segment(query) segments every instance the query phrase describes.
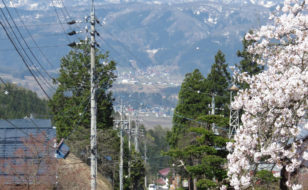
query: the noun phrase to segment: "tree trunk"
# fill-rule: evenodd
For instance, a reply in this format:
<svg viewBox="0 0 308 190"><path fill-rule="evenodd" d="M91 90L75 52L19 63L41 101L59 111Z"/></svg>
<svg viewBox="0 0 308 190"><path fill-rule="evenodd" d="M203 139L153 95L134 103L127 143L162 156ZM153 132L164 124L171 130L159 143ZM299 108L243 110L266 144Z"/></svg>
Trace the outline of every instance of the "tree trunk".
<svg viewBox="0 0 308 190"><path fill-rule="evenodd" d="M287 172L285 167L284 165L280 172L281 179L280 180L280 190L288 190L287 184L286 184L288 179L287 175L288 177Z"/></svg>
<svg viewBox="0 0 308 190"><path fill-rule="evenodd" d="M197 178L195 177L193 178L193 182L194 188L192 189L197 190Z"/></svg>

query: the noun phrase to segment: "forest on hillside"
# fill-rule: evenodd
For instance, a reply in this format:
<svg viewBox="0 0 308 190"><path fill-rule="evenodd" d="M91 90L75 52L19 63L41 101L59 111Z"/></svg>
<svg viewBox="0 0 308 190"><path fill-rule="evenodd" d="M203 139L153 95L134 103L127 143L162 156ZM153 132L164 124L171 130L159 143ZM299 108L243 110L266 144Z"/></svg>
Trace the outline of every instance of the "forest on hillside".
<svg viewBox="0 0 308 190"><path fill-rule="evenodd" d="M3 119L18 119L23 118L27 116L29 117L31 114L33 117L40 118L46 118L48 115L48 104L47 100L40 99L37 95L36 93L24 88L20 87L16 85L7 83L6 85L0 85L0 118Z"/></svg>

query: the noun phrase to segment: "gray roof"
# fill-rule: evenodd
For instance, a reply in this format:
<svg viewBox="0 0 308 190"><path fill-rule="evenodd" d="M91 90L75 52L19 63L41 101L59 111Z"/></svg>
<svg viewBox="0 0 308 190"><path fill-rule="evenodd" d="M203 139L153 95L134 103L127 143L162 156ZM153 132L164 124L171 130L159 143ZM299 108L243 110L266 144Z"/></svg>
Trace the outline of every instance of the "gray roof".
<svg viewBox="0 0 308 190"><path fill-rule="evenodd" d="M56 129L52 127L51 121L44 119L33 119L27 118L29 119L8 120L10 121L0 120L0 168L9 168L12 163L15 164L22 160L27 163L37 159L33 157L37 156L30 153L29 146L24 145L24 140L28 139L31 134L35 139L38 135L42 135L40 141L34 140L39 143L43 143L44 147L48 147L48 151L43 148L43 151L38 156L43 156L48 154L50 156L55 156L55 151L53 148L53 144L48 143L52 139L56 138ZM5 179L7 184L19 184L24 182L11 172L3 169L0 169L0 179ZM47 167L44 163L40 165L39 171L39 175L44 175L48 171ZM26 155L17 154L17 150L22 150L26 152ZM19 175L23 175L21 172Z"/></svg>

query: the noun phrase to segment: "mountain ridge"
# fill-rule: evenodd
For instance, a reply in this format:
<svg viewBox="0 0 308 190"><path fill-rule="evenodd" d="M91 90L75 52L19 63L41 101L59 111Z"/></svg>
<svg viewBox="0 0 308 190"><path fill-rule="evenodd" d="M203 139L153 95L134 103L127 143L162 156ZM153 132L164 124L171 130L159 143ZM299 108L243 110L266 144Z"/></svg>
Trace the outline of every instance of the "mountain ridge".
<svg viewBox="0 0 308 190"><path fill-rule="evenodd" d="M233 1L225 0L215 1L211 0L203 1L176 1L172 0L164 2L149 0L151 1L129 1L117 3L111 3L107 1L96 1L96 11L97 17L103 25L96 28L101 35L97 40L103 51L108 50L111 56L118 64L119 68L126 68L135 71L150 68L158 68L162 66L161 71L184 74L198 67L205 75L209 70L211 65L214 61L214 56L219 49L225 53L227 62L232 65L238 62L236 51L242 48L241 41L245 33L252 28L256 28L267 21L268 14L274 9L257 4L264 4L266 1L240 0ZM45 64L49 72L59 68L60 58L69 51L66 33L72 30L84 30L85 22L71 27L65 25L66 21L73 19L81 20L84 16L89 14L89 2L82 0L76 1L72 4L65 0L66 8L62 8L61 1L54 2L56 8L50 7L50 2L29 0L24 1L19 1L17 6L30 31L54 65ZM2 68L7 67L9 72L21 72L22 65L20 59L13 50L7 51L1 51L11 46L4 33L0 33L3 42L0 46L0 63ZM85 38L83 32L76 37L69 37L70 42ZM28 43L33 47L33 42L26 36ZM60 18L63 25L59 23L55 10ZM282 1L270 1L277 4ZM22 33L26 33L21 26ZM14 10L10 9L15 17ZM17 23L21 24L17 17ZM66 10L70 15L65 14ZM42 55L37 56L42 59Z"/></svg>

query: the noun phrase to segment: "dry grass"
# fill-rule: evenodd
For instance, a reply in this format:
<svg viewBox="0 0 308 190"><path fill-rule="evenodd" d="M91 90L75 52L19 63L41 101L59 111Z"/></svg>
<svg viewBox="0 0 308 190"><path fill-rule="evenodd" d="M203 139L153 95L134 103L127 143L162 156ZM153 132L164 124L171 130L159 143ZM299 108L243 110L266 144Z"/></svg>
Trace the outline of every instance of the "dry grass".
<svg viewBox="0 0 308 190"><path fill-rule="evenodd" d="M70 190L86 190L90 189L90 168L87 164L83 162L78 158L72 154L70 153L68 157L60 162L59 167L59 185L61 189ZM97 189L100 190L113 190L112 186L108 180L102 176L103 175L98 174L97 179Z"/></svg>

